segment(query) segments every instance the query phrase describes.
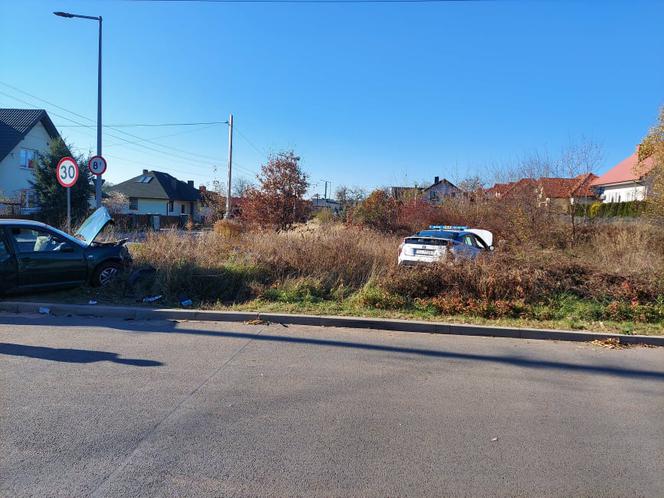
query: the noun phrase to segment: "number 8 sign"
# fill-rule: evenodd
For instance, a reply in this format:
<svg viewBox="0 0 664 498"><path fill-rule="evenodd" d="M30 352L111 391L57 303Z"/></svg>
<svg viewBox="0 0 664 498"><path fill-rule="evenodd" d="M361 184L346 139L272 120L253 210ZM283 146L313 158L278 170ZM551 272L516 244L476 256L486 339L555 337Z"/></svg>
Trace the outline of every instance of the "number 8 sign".
<svg viewBox="0 0 664 498"><path fill-rule="evenodd" d="M75 160L70 157L63 157L58 163L56 169L56 177L58 181L63 187L68 188L72 187L78 179L79 173L79 169Z"/></svg>

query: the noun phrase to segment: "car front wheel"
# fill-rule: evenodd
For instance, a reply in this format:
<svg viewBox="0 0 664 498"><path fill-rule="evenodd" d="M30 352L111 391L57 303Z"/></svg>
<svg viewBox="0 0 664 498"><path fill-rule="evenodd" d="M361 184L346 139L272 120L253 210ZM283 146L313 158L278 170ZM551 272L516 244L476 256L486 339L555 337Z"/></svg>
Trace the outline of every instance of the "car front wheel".
<svg viewBox="0 0 664 498"><path fill-rule="evenodd" d="M92 281L92 285L99 287L105 286L111 283L118 275L121 271L121 267L118 263L114 262L105 262L98 266L93 276Z"/></svg>

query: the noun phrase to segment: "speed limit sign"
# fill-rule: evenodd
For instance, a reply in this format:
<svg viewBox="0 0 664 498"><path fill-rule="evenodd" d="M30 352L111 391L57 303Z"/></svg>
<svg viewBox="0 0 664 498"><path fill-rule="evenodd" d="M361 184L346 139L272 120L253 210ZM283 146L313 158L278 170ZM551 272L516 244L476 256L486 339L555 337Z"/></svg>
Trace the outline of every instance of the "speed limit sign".
<svg viewBox="0 0 664 498"><path fill-rule="evenodd" d="M66 188L72 187L78 179L79 173L79 169L75 160L70 157L63 157L58 163L56 169L56 176L59 183Z"/></svg>
<svg viewBox="0 0 664 498"><path fill-rule="evenodd" d="M88 165L90 172L96 175L101 175L105 172L107 167L107 163L105 159L101 156L97 155L90 158Z"/></svg>

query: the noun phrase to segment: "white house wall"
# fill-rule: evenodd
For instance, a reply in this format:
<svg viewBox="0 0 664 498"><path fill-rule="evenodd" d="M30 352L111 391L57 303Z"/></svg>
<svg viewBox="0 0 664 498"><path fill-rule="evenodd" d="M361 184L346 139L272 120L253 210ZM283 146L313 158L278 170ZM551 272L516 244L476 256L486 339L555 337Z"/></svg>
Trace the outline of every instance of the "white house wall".
<svg viewBox="0 0 664 498"><path fill-rule="evenodd" d="M617 202L641 201L645 199L646 195L646 187L642 185L630 184L631 185L607 186L603 188L602 202L606 203Z"/></svg>
<svg viewBox="0 0 664 498"><path fill-rule="evenodd" d="M173 211L168 211L169 203L166 199L157 199L137 198L137 210L131 210L127 207L122 211L126 214L166 215L173 216L179 216L183 214L181 205L185 207L184 214L191 214L190 201L173 201ZM200 206L198 202L195 202L194 210L198 215L200 212Z"/></svg>
<svg viewBox="0 0 664 498"><path fill-rule="evenodd" d="M28 149L35 150L41 154L45 154L48 150L50 137L43 125L39 121L30 131L25 137L0 163L0 193L7 197L18 197L21 191L32 188L30 182L34 177L31 169L21 167L20 162L20 153L21 149ZM56 181L55 176L52 180Z"/></svg>

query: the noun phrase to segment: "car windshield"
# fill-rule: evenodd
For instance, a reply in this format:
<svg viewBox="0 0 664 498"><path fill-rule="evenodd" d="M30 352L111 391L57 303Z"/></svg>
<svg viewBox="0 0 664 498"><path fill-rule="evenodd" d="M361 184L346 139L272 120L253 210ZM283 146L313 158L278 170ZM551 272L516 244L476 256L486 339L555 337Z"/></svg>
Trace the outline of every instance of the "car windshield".
<svg viewBox="0 0 664 498"><path fill-rule="evenodd" d="M91 214L82 224L75 235L88 245L92 243L97 236L111 220L111 217L108 211L105 207L100 207Z"/></svg>
<svg viewBox="0 0 664 498"><path fill-rule="evenodd" d="M440 239L433 238L411 237L405 239L405 244L425 245L438 246L445 246L448 244L448 240L440 238Z"/></svg>

